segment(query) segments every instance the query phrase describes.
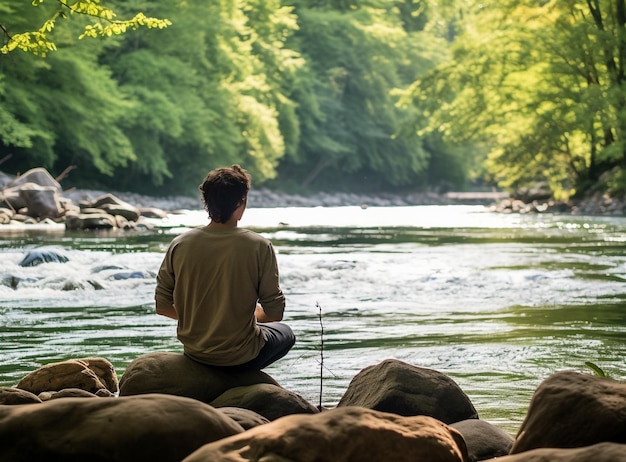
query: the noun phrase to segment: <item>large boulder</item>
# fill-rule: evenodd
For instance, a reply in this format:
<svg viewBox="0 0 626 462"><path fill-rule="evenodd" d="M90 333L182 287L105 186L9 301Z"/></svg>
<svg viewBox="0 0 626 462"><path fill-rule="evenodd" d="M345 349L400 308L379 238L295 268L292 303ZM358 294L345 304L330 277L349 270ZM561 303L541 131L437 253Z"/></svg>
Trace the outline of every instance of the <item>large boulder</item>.
<svg viewBox="0 0 626 462"><path fill-rule="evenodd" d="M37 266L43 263L65 263L69 261L69 259L59 251L52 249L43 249L36 249L28 251L27 253L19 264L22 267L28 267Z"/></svg>
<svg viewBox="0 0 626 462"><path fill-rule="evenodd" d="M63 398L32 405L0 406L0 461L27 462L38 460L88 461L93 462L132 462L141 461L178 462L205 444L243 432L243 428L233 420L206 404L187 398L164 395L144 395L140 396L106 399Z"/></svg>
<svg viewBox="0 0 626 462"><path fill-rule="evenodd" d="M262 383L279 385L273 378L261 371L239 372L232 372L199 363L182 354L166 352L154 352L140 356L131 362L120 379L120 396L125 396L149 393L162 393L193 398L206 403L210 403L226 391L232 388Z"/></svg>
<svg viewBox="0 0 626 462"><path fill-rule="evenodd" d="M27 183L19 187L20 193L25 203L29 215L40 219L45 218L51 218L53 219L61 217L65 211L61 203L59 190L51 186L42 186L31 183Z"/></svg>
<svg viewBox="0 0 626 462"><path fill-rule="evenodd" d="M20 186L7 188L0 193L0 203L3 207L15 211L13 212L23 211L31 217L40 218L58 218L64 213L64 209L61 203L59 193L54 187L42 186L31 183L27 183Z"/></svg>
<svg viewBox="0 0 626 462"><path fill-rule="evenodd" d="M104 358L83 358L48 364L32 372L20 380L16 387L34 394L50 391L58 391L70 388L78 388L95 394L104 389L115 394L118 390L118 382L116 373L112 364Z"/></svg>
<svg viewBox="0 0 626 462"><path fill-rule="evenodd" d="M468 460L465 443L460 433L437 420L426 416L404 417L357 407L344 407L313 415L293 415L284 417L234 436L205 445L186 458L182 462L248 461L312 462L317 461L349 462L378 462L382 461L407 462L423 461L436 462L459 462Z"/></svg>
<svg viewBox="0 0 626 462"><path fill-rule="evenodd" d="M28 216L39 219L46 218L58 218L62 216L64 212L64 208L61 203L61 195L62 189L59 183L43 168L34 168L21 175L13 180L3 189L0 200L3 203L9 205L15 212L26 208Z"/></svg>
<svg viewBox="0 0 626 462"><path fill-rule="evenodd" d="M626 443L626 384L607 378L571 371L561 371L545 379L536 390L531 400L527 414L520 428L514 444L511 450L512 454L524 452L537 448L569 448L589 446L601 442Z"/></svg>
<svg viewBox="0 0 626 462"><path fill-rule="evenodd" d="M338 407L345 406L360 406L380 411L393 413L404 416L421 415L431 416L448 424L468 419L478 419L478 414L469 398L451 378L435 370L417 367L394 359L387 359L376 365L370 366L362 370L353 378L344 394L338 403Z"/></svg>
<svg viewBox="0 0 626 462"><path fill-rule="evenodd" d="M55 188L58 192L62 191L60 184L55 180L45 168L38 167L29 170L23 174L17 177L7 184L8 187L14 187L23 185L27 183L34 183L41 186L49 186Z"/></svg>
<svg viewBox="0 0 626 462"><path fill-rule="evenodd" d="M497 458L492 460L488 459L492 462L626 462L626 445L614 443L608 443L604 442L585 447L564 449L560 448L546 448L536 449L521 453Z"/></svg>
<svg viewBox="0 0 626 462"><path fill-rule="evenodd" d="M38 396L30 392L16 388L12 387L0 387L0 405L6 405L29 404L41 403L42 401Z"/></svg>
<svg viewBox="0 0 626 462"><path fill-rule="evenodd" d="M457 430L462 434L467 446L469 458L469 462L475 462L501 456L508 455L513 444L514 440L513 436L501 429L483 420L477 419L469 419L454 423L449 426Z"/></svg>
<svg viewBox="0 0 626 462"><path fill-rule="evenodd" d="M232 388L226 391L209 404L217 408L224 407L237 407L251 410L261 415L271 421L284 416L294 414L312 414L320 412L316 407L298 395L277 385L264 383Z"/></svg>

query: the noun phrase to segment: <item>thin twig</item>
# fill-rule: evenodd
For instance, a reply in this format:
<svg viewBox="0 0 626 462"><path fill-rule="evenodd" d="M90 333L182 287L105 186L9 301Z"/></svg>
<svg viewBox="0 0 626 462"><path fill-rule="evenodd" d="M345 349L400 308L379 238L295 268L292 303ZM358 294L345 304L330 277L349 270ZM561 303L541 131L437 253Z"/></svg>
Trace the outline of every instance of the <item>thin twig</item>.
<svg viewBox="0 0 626 462"><path fill-rule="evenodd" d="M118 22L115 20L111 20L105 17L83 11L77 10L74 6L76 2L74 4L70 5L60 0L57 0L57 3L63 7L67 8L73 13L80 14L103 20L111 24ZM62 12L62 7L59 11L65 18L65 16Z"/></svg>
<svg viewBox="0 0 626 462"><path fill-rule="evenodd" d="M323 386L324 357L324 329L322 317L322 309L320 304L316 301L316 305L318 309L318 313L320 326L320 379L319 402L319 410L322 411Z"/></svg>
<svg viewBox="0 0 626 462"><path fill-rule="evenodd" d="M1 164L8 160L12 157L12 153L10 153L8 154L1 159L0 160L0 164ZM0 27L1 29L1 24Z"/></svg>
<svg viewBox="0 0 626 462"><path fill-rule="evenodd" d="M8 40L9 42L12 38L12 37L7 29L1 23L0 26L0 30L3 31L3 32L5 36Z"/></svg>
<svg viewBox="0 0 626 462"><path fill-rule="evenodd" d="M75 165L70 165L60 174L57 176L55 180L60 183L71 171L77 168L77 166Z"/></svg>

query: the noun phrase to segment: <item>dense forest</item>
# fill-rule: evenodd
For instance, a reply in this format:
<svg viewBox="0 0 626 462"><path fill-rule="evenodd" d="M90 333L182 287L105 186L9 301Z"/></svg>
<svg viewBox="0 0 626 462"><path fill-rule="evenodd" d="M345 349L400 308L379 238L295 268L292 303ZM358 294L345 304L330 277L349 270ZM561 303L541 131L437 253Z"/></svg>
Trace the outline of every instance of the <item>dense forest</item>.
<svg viewBox="0 0 626 462"><path fill-rule="evenodd" d="M545 184L559 200L599 189L618 195L626 190L626 96L624 64L626 57L626 5L620 0L220 0L188 2L181 0L113 0L104 2L117 16L105 15L98 0L0 2L0 32L3 38L0 60L0 170L14 174L39 166L64 177L62 186L95 187L155 194L193 194L206 171L219 165L240 164L252 173L255 185L303 193L310 191L440 191L498 187L512 191Z"/></svg>

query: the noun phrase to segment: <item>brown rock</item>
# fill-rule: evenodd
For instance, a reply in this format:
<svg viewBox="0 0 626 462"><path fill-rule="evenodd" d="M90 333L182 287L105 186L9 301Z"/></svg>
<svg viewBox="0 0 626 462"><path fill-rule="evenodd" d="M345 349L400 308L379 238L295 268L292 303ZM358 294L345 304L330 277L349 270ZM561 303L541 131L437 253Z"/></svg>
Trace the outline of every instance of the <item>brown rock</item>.
<svg viewBox="0 0 626 462"><path fill-rule="evenodd" d="M611 379L570 371L563 371L552 375L543 381L534 393L526 416L521 426L511 451L512 455L538 448L569 448L589 446L601 442L626 443L626 384Z"/></svg>
<svg viewBox="0 0 626 462"><path fill-rule="evenodd" d="M10 208L0 207L0 224L8 224L11 220L14 215L15 212L11 209Z"/></svg>
<svg viewBox="0 0 626 462"><path fill-rule="evenodd" d="M12 209L15 213L26 208L26 203L22 195L21 195L19 186L14 187L8 187L3 190L1 194L1 200L4 207Z"/></svg>
<svg viewBox="0 0 626 462"><path fill-rule="evenodd" d="M65 220L66 229L71 230L105 229L112 229L116 227L117 223L115 217L103 212L101 213L82 213L78 214L72 213L66 213Z"/></svg>
<svg viewBox="0 0 626 462"><path fill-rule="evenodd" d="M73 202L69 199L61 196L59 200L62 207L65 215L67 213L72 213L76 214L80 213L80 207Z"/></svg>
<svg viewBox="0 0 626 462"><path fill-rule="evenodd" d="M226 391L209 404L217 408L233 406L251 410L263 416L271 421L284 416L294 414L313 414L319 412L317 408L298 395L277 385L263 383L232 388Z"/></svg>
<svg viewBox="0 0 626 462"><path fill-rule="evenodd" d="M33 217L30 216L19 212L14 214L10 222L10 224L14 223L31 224L36 224L37 220Z"/></svg>
<svg viewBox="0 0 626 462"><path fill-rule="evenodd" d="M48 401L52 399L66 398L70 397L77 398L95 398L99 397L95 394L78 388L66 388L59 391L47 391L43 392L38 395L41 401Z"/></svg>
<svg viewBox="0 0 626 462"><path fill-rule="evenodd" d="M235 407L224 407L217 409L222 413L229 417L242 426L245 430L269 423L270 421L261 415L251 410Z"/></svg>
<svg viewBox="0 0 626 462"><path fill-rule="evenodd" d="M261 371L241 372L231 372L198 363L181 354L165 352L154 352L139 357L130 363L120 379L120 396L125 396L149 393L162 393L193 398L206 403L210 403L227 390L235 387L263 383L278 384L273 378Z"/></svg>
<svg viewBox="0 0 626 462"><path fill-rule="evenodd" d="M141 395L143 396L103 399L61 398L34 405L0 406L0 460L15 462L45 461L52 460L102 462L127 462L145 461L178 462L205 444L240 433L244 430L235 422L210 406L191 399L164 395Z"/></svg>
<svg viewBox="0 0 626 462"><path fill-rule="evenodd" d="M43 401L34 394L27 391L16 388L8 387L0 387L0 405L10 405L27 404L40 403Z"/></svg>
<svg viewBox="0 0 626 462"><path fill-rule="evenodd" d="M0 202L9 206L12 210L17 211L21 210L29 216L37 219L46 218L58 218L63 214L64 210L60 202L60 194L62 190L58 182L43 168L35 168L30 170L9 182L0 195Z"/></svg>
<svg viewBox="0 0 626 462"><path fill-rule="evenodd" d="M98 208L90 207L84 206L86 207L80 207L79 209L79 213L87 215L99 215L103 214L103 210Z"/></svg>
<svg viewBox="0 0 626 462"><path fill-rule="evenodd" d="M28 183L34 183L38 185L54 187L57 191L62 191L60 184L55 180L45 168L39 167L29 170L11 181L7 186L10 187L19 186Z"/></svg>
<svg viewBox="0 0 626 462"><path fill-rule="evenodd" d="M99 389L95 394L95 396L100 397L115 397L116 395L108 390L109 389Z"/></svg>
<svg viewBox="0 0 626 462"><path fill-rule="evenodd" d="M418 415L425 415L430 416L449 424L463 420L478 418L478 414L468 397L452 379L438 371L414 366L395 359L387 359L376 365L365 368L354 377L337 406L359 406L405 416Z"/></svg>
<svg viewBox="0 0 626 462"><path fill-rule="evenodd" d="M542 448L489 460L493 462L626 462L626 445L614 443L607 443L605 442L585 447L572 449L552 448Z"/></svg>
<svg viewBox="0 0 626 462"><path fill-rule="evenodd" d="M140 214L138 209L128 204L124 205L108 204L101 207L104 211L111 215L116 216L120 216L129 221L133 222L138 220Z"/></svg>
<svg viewBox="0 0 626 462"><path fill-rule="evenodd" d="M119 391L119 381L113 364L105 358L97 357L80 358L80 361L82 361L98 376L109 392L116 393Z"/></svg>
<svg viewBox="0 0 626 462"><path fill-rule="evenodd" d="M153 218L162 219L167 218L168 213L165 211L161 209L152 207L139 207L139 211L141 216L148 218Z"/></svg>
<svg viewBox="0 0 626 462"><path fill-rule="evenodd" d="M378 462L382 461L407 462L423 461L434 462L453 462L467 461L466 446L460 433L437 420L426 416L404 417L357 407L344 407L313 415L295 415L284 417L234 436L203 446L182 462L237 461L262 461L299 462L330 461L337 462Z"/></svg>
<svg viewBox="0 0 626 462"><path fill-rule="evenodd" d="M467 419L450 425L462 434L467 446L470 462L475 462L501 456L508 455L514 441L514 437L503 430L483 420L477 419Z"/></svg>
<svg viewBox="0 0 626 462"><path fill-rule="evenodd" d="M122 200L113 194L105 194L88 203L83 203L83 205L90 207L104 210L107 213L111 215L120 215L129 221L137 221L140 215L139 209Z"/></svg>
<svg viewBox="0 0 626 462"><path fill-rule="evenodd" d="M114 217L116 221L116 227L120 229L130 229L132 226L131 222L121 215L115 215Z"/></svg>
<svg viewBox="0 0 626 462"><path fill-rule="evenodd" d="M26 183L20 187L20 193L26 205L28 211L28 215L38 218L59 218L65 212L60 202L60 197L59 190L51 186L41 186L31 183Z"/></svg>
<svg viewBox="0 0 626 462"><path fill-rule="evenodd" d="M108 386L114 386L116 380L111 377L112 366L106 366L107 360L95 358L86 358L85 360L74 359L46 365L24 377L17 385L18 388L37 394L47 391L59 391L68 388L79 388L95 394L102 389L108 390ZM93 364L93 370L89 365Z"/></svg>

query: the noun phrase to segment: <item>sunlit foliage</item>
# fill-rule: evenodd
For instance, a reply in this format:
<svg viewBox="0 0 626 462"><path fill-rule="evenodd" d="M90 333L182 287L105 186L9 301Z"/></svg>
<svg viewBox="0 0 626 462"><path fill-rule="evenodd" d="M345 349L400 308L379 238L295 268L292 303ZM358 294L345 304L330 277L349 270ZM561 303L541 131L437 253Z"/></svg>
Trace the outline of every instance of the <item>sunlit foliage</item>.
<svg viewBox="0 0 626 462"><path fill-rule="evenodd" d="M566 198L577 192L583 192L620 174L626 165L624 143L626 116L624 78L624 61L626 57L625 25L626 13L623 1L590 1L558 0L540 1L465 1L463 31L455 43L452 59L416 83L412 93L419 108L429 107L431 117L427 119L428 130L457 141L471 141L488 146L487 168L503 188L515 188L539 182L548 184L557 197Z"/></svg>
<svg viewBox="0 0 626 462"><path fill-rule="evenodd" d="M5 43L0 49L0 53L6 54L17 49L37 55L46 56L48 52L57 50L56 44L50 38L50 34L57 25L57 21L74 15L87 17L94 20L85 26L78 38L91 37L108 37L121 34L130 29L136 29L140 27L155 28L162 29L172 24L168 19L160 19L146 16L143 12L139 12L129 19L116 19L116 13L110 8L101 5L100 0L54 0L47 3L56 3L56 10L46 14L40 27L35 30L16 32L9 30L8 25L0 25L5 37ZM32 6L37 7L44 3L44 0L32 0ZM9 4L3 7L5 13L10 13L14 11Z"/></svg>

